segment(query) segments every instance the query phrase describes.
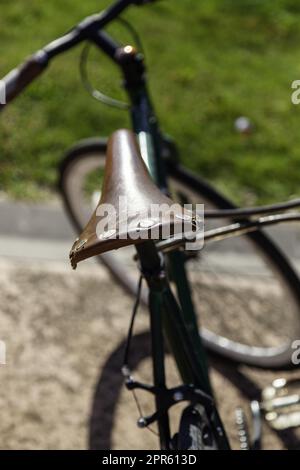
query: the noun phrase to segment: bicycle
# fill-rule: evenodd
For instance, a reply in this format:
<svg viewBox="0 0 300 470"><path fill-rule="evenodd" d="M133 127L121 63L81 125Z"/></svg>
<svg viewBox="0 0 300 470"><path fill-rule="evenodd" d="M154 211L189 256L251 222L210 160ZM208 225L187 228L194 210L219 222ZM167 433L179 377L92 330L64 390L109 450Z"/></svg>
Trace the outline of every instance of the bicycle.
<svg viewBox="0 0 300 470"><path fill-rule="evenodd" d="M211 351L245 364L268 368L283 368L290 367L291 350L290 346L299 335L300 282L298 276L287 258L273 240L264 231L255 231L233 240L223 241L219 248L215 245L209 246L200 253L185 257L185 266L193 291L194 303L197 311L201 311L201 334L204 345ZM99 182L103 177L107 147L107 138L90 138L75 144L63 157L60 167L59 190L64 202L67 213L76 231L81 233L100 197ZM206 207L213 209L232 210L236 208L235 204L202 178L195 175L181 165L175 142L160 131L160 155L164 162L168 190L174 200L184 203L204 202ZM114 277L129 293L136 295L138 278L135 267L132 262L134 249L126 248L119 252L110 252L100 255L99 259L109 270ZM84 48L81 65L81 72L84 85L92 95L106 104L112 104L129 111L131 107L123 103L118 103L93 90L89 84L84 62L87 58L87 52ZM262 316L260 311L264 312L263 316L271 318L267 326L260 323ZM231 307L222 313L224 303L221 297L226 298ZM223 213L221 221L224 225L232 220ZM101 45L102 49L111 59L113 49L107 52L107 46ZM147 305L147 292L145 288L142 294L143 303ZM260 280L265 284L265 290L258 293ZM285 326L281 322L283 309L285 312ZM259 305L252 306L251 301L254 297ZM207 210L206 215L208 222L212 221ZM106 38L112 48L112 38ZM234 325L236 315L241 319ZM222 322L215 321L222 316ZM241 322L246 328L240 328ZM153 119L158 120L154 114Z"/></svg>
<svg viewBox="0 0 300 470"><path fill-rule="evenodd" d="M123 369L122 368L128 390L142 389L155 397L156 409L155 414L139 419L139 426L147 427L156 421L158 425L161 449L230 449L229 443L215 404L209 378L204 345L232 359L263 367L290 367L291 343L297 333L294 322L292 336L287 343L277 346L259 347L242 344L206 330L199 336L195 310L190 290L196 281L189 282L186 268L199 260L203 254L185 253L182 249L187 240L181 231L177 237L175 228L187 218L197 227L197 215L177 208L172 223L172 232L167 240L156 241L142 238L142 242L134 243L109 231L96 235L96 211L73 246L70 257L73 267L88 257L101 255L108 266L137 296L129 331ZM288 289L290 303L298 314L300 286L298 278L288 261L272 241L257 228L265 225L299 219L298 215L262 217L252 221L251 216L273 212L299 206L299 201L268 207L239 210L211 186L182 169L174 159L174 145L162 135L147 90L143 57L131 46L121 46L102 30L132 4L141 5L155 0L119 0L103 13L85 19L64 36L54 41L33 56L22 66L4 77L7 93L7 102L11 101L44 70L51 59L86 40L95 44L113 60L121 69L131 105L131 114L134 133L126 130L117 131L110 139L107 150L106 142L95 141L81 144L71 151L62 166L60 184L69 211L77 228L82 228L85 209L81 196L85 189L81 176L87 174L77 169L88 160L87 150L107 152L106 168L101 203L109 201L114 205L119 194L125 194L134 205L137 200L145 212L151 203L165 204L168 208L172 202L168 195L168 176L175 181L175 196L182 203L189 202L200 194L221 210L206 211L206 216L232 219L236 222L224 228L213 228L204 233L206 240L222 239L238 234L244 234L248 243L253 244L260 257L265 257L278 276L283 290ZM143 277L147 281L151 329L154 386L136 382L131 376L129 365L130 340L140 295ZM107 255L107 251L122 248L121 253L128 244L135 246L139 268L139 285L135 289L127 267L127 260L122 265L119 256ZM171 350L180 373L183 384L171 389L166 387L164 366L165 338ZM161 230L165 222L166 211L160 221L142 218L134 214L131 221L140 234L148 234L153 227ZM189 402L182 413L178 431L171 436L169 421L169 412L176 403ZM99 154L96 168L102 165ZM128 273L128 283L123 273ZM193 231L194 241L198 236ZM125 169L123 161L129 163Z"/></svg>

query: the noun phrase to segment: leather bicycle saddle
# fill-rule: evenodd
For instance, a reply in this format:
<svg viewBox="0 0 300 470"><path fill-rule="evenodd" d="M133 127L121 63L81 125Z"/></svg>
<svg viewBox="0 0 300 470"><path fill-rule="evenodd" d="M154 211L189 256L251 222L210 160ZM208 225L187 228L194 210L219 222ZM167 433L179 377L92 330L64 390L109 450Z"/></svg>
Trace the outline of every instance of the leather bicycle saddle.
<svg viewBox="0 0 300 470"><path fill-rule="evenodd" d="M182 233L183 222L193 221L193 213L184 209L162 193L154 183L143 160L134 134L128 130L118 130L109 138L101 198L96 209L79 238L74 242L70 254L71 265L75 269L78 262L90 257L98 255L107 251L120 248L128 245L140 243L150 238L156 240L169 237L164 235L164 230L170 237L174 234Z"/></svg>

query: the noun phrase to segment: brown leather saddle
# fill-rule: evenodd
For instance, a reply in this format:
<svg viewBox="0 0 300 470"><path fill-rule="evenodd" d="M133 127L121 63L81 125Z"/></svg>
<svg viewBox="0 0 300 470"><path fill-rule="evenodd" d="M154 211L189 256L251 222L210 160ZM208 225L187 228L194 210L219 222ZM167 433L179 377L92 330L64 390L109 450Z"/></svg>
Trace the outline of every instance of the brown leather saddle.
<svg viewBox="0 0 300 470"><path fill-rule="evenodd" d="M153 181L143 160L134 134L128 130L118 130L109 138L102 193L96 209L79 238L74 242L70 254L71 264L75 270L78 262L93 256L129 245L145 242L149 238L157 240L163 238L167 238L164 233L171 236L182 232L183 222L193 221L193 212L184 209L161 192ZM161 209L156 211L157 206Z"/></svg>

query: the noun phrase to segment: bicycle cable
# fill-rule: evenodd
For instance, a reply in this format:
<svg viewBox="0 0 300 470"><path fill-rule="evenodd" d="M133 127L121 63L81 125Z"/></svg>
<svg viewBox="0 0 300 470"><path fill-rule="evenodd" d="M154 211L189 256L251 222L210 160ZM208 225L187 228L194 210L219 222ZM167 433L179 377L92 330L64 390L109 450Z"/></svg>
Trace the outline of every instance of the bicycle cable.
<svg viewBox="0 0 300 470"><path fill-rule="evenodd" d="M79 67L80 75L82 83L84 87L91 96L98 101L109 106L124 110L128 110L131 106L129 104L117 99L111 97L105 94L99 90L93 87L90 81L88 72L87 67L87 63L91 46L88 42L83 48L80 56ZM143 55L144 50L142 42L140 37L138 33L134 27L126 20L122 18L118 18L118 21L125 26L132 36L134 41Z"/></svg>
<svg viewBox="0 0 300 470"><path fill-rule="evenodd" d="M142 275L141 275L138 282L137 293L135 302L133 307L131 319L129 327L128 332L125 349L123 361L122 371L123 375L127 377L129 376L128 372L130 372L129 363L129 355L131 343L133 332L134 324L136 316L140 302L143 277Z"/></svg>
<svg viewBox="0 0 300 470"><path fill-rule="evenodd" d="M133 308L125 347L122 370L122 373L125 379L132 379L131 371L129 365L129 356L133 332L134 325L140 302L142 286L143 276L141 275L138 282L137 293L135 302ZM134 389L131 390L140 418L143 418L143 412L136 393ZM159 434L149 426L146 427L150 432L156 436Z"/></svg>
<svg viewBox="0 0 300 470"><path fill-rule="evenodd" d="M84 87L91 96L98 101L109 106L124 110L128 110L129 104L113 98L106 95L99 90L93 87L90 81L87 69L87 61L91 45L88 42L83 48L81 53L79 67L81 80Z"/></svg>

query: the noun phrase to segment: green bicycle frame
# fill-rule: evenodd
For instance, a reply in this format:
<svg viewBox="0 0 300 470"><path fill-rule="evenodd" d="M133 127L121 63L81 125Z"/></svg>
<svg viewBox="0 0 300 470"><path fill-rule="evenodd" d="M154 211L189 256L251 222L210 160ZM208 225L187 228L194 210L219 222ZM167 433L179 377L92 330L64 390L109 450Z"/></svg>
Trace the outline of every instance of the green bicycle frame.
<svg viewBox="0 0 300 470"><path fill-rule="evenodd" d="M175 359L180 374L184 384L193 384L208 395L212 397L212 389L210 384L206 354L199 334L197 322L184 261L184 254L179 251L168 254L165 261L175 283L179 302L175 298L169 284L164 266L160 261L155 245L153 241L147 241L137 246L142 271L151 275L145 275L149 289L149 304L151 325L154 386L157 387L156 404L159 415L158 423L159 427L161 448L169 449L170 435L168 416L168 412L163 409L160 395L166 388L165 379L163 330L165 339ZM125 79L125 87L128 92L131 104L131 116L133 129L137 136L142 156L152 177L160 189L164 192L168 192L167 176L162 155L162 149L163 143L156 116L149 95L145 81L144 65L141 57L134 50L123 71ZM214 415L214 425L218 430L219 434L217 438L221 447L227 449L229 445L216 409Z"/></svg>

